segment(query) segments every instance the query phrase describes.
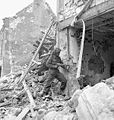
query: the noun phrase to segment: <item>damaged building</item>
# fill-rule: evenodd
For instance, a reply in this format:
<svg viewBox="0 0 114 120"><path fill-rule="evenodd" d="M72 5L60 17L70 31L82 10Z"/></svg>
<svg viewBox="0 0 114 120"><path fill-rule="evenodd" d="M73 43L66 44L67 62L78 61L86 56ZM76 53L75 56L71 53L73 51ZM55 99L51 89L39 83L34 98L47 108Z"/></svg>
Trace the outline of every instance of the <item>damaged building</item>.
<svg viewBox="0 0 114 120"><path fill-rule="evenodd" d="M16 16L9 18L4 18L4 24L1 30L0 39L1 51L0 58L1 62L0 62L2 73L1 71L2 76L0 80L0 120L113 120L114 118L114 55L113 51L114 47L114 0L57 0L57 16L56 18L49 6L42 0L34 0L34 2L24 9L16 14ZM39 66L46 65L47 68L48 66L45 61L46 59L49 63L50 55L52 59L52 54L58 53L51 51L58 46L57 50L60 51L60 57L66 67L66 70L60 66L56 64L52 64L57 66L56 68L50 68L42 74L38 75ZM40 96L45 87L47 82L47 78L55 76L58 71L60 71L62 76L64 74L66 81L66 87L64 91L61 92L64 94L59 94L62 81L57 80L58 78L54 77L53 81L49 85L50 89L47 95ZM58 70L51 75L53 69Z"/></svg>
<svg viewBox="0 0 114 120"><path fill-rule="evenodd" d="M1 30L1 35L2 37L1 42L2 40L1 49L2 53L1 54L1 68L2 68L1 72L2 76L9 74L11 71L14 72L18 71L22 66L27 65L30 61L33 55L34 50L37 48L32 45L36 44L36 41L41 40L43 35L44 35L45 31L52 20L55 16L48 4L41 0L34 0L34 2L29 5L25 8L17 13L16 14L15 16L3 19L4 24Z"/></svg>
<svg viewBox="0 0 114 120"><path fill-rule="evenodd" d="M81 20L83 20L85 25L85 38L83 48L83 53L81 63L81 70L80 74L82 75L86 75L91 84L94 85L99 82L113 76L114 74L114 66L113 68L114 60L114 55L113 51L114 47L114 14L114 1L112 0L89 0L87 4L87 0L58 0L58 13L59 25L58 44L63 51L64 51L62 57L67 56L67 58L72 57L73 62L76 66L77 68L79 63L78 62L81 48L82 36L83 38L82 33L83 29Z"/></svg>

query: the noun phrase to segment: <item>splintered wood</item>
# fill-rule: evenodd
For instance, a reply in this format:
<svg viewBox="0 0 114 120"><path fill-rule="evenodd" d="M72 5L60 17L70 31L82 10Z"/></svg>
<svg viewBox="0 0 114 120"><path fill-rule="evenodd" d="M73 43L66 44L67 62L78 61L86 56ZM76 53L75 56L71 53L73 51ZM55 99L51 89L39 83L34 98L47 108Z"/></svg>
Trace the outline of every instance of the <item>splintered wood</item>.
<svg viewBox="0 0 114 120"><path fill-rule="evenodd" d="M30 109L31 108L28 107L24 108L20 114L19 114L15 120L22 120L26 115L29 111Z"/></svg>

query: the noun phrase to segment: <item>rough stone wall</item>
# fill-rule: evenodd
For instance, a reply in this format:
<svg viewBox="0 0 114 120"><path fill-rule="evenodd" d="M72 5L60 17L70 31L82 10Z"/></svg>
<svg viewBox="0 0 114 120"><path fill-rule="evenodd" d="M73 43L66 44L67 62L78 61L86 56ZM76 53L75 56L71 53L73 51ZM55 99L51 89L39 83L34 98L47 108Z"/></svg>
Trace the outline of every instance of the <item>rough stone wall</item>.
<svg viewBox="0 0 114 120"><path fill-rule="evenodd" d="M112 52L114 49L114 41L113 43L114 36L111 38L106 38L106 33L105 35L100 33L101 34L97 33L94 33L94 46L96 50L96 53L95 50L94 51L92 43L91 38L90 36L90 38L88 37L85 41L84 53L83 55L82 74L89 75L89 79L91 80L93 85L102 80L102 79L106 79L110 77L110 66L113 61L114 63L114 53ZM107 34L109 37L108 33Z"/></svg>
<svg viewBox="0 0 114 120"><path fill-rule="evenodd" d="M58 3L59 7L58 8L59 18L60 22L62 20L64 20L75 15L79 13L84 6L85 2L89 0L62 0L64 1L58 0L59 2L58 1L59 5ZM102 3L107 1L109 0L94 0L91 6L92 8L94 6Z"/></svg>
<svg viewBox="0 0 114 120"><path fill-rule="evenodd" d="M89 75L89 79L93 82L91 83L94 84L98 82L102 79L105 79L109 77L110 68L109 66L112 60L112 59L109 54L111 53L109 52L111 51L107 50L107 54L105 54L105 51L101 50L100 54L98 55L94 52L91 44L87 42L84 48L84 54L82 64L82 70L81 74ZM77 14L83 9L84 5L87 0L62 0L64 1L58 0L58 15L59 21L64 21L64 20L69 18ZM79 49L80 43L79 45L75 35L75 29L74 31L71 27L70 29L69 36L69 44L68 42L68 38L66 37L66 38L67 40L63 39L64 40L59 39L60 44L62 42L63 44L66 40L66 46L69 45L69 47L67 47L67 52L63 52L66 53L66 56L69 57L69 54L72 58L72 62L75 67L73 68L76 69L77 67L78 57L79 53ZM107 1L109 0L94 0L91 6L92 7ZM61 38L64 37L60 34L64 33L63 31L68 31L66 27L62 32L62 30L61 29L59 37ZM106 45L103 45L102 49L106 49L108 48L104 48L108 45L104 44ZM76 70L74 70L73 74L75 77L76 71ZM67 36L68 33L66 32L66 36ZM99 38L95 38L98 40L99 40ZM102 38L102 42L103 40L105 38ZM72 78L71 78L72 80L74 79ZM107 59L109 58L110 60ZM71 75L70 73L69 76Z"/></svg>
<svg viewBox="0 0 114 120"><path fill-rule="evenodd" d="M55 16L50 8L48 4L43 1L38 0L34 0L34 2L16 14L14 17L8 18L8 22L10 23L7 23L9 27L8 28L7 32L8 32L6 36L7 37L7 41L5 44L5 59L6 57L8 62L9 61L10 63L9 53L9 51L12 57L12 61L14 66L22 66L26 64L28 64L31 59L33 55L32 52L33 52L35 48L34 49L33 45L37 40L41 40L44 34L43 32L45 32L51 22L52 18L55 17ZM10 69L10 68L5 66L7 63L4 61L4 74L8 74L10 71ZM7 67L9 70L9 71L6 71ZM9 63L8 63L9 65L11 64ZM7 52L7 56L6 54Z"/></svg>
<svg viewBox="0 0 114 120"><path fill-rule="evenodd" d="M114 53L111 51L114 51L114 43L113 38L114 40L114 35L108 32L106 33L93 32L93 37L94 39L92 41L92 33L90 32L86 32L84 48L83 56L82 65L81 75L87 75L89 80L90 82L91 80L91 84L94 85L104 79L111 77L111 64L114 63ZM70 66L71 68L69 73L66 73L66 75L69 81L70 81L69 86L72 86L76 80L76 72L78 59L79 53L79 49L80 43L78 43L78 39L76 37L76 33L75 35L76 29L70 28L69 31L69 37L68 39L68 34L67 29L62 30L60 33L60 39L59 44L60 42L60 48L63 50L61 55L63 58L67 58L66 61L67 59L66 63L70 64ZM70 91L74 90L72 88L74 87L70 87ZM114 74L114 67L113 69L113 76ZM71 59L68 59L70 55Z"/></svg>

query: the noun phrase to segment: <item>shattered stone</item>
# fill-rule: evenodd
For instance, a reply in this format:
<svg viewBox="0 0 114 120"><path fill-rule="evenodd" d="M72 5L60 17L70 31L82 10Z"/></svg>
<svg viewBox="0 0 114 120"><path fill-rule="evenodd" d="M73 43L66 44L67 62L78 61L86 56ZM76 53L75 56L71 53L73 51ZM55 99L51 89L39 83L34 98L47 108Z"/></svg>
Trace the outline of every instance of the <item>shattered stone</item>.
<svg viewBox="0 0 114 120"><path fill-rule="evenodd" d="M109 120L107 119L111 120L114 119L114 114L113 107L114 103L113 105L114 97L114 91L111 89L110 89L108 85L104 83L100 83L96 84L96 85L92 87L88 87L85 89L83 91L80 95L78 99L78 105L76 109L77 114L79 119L82 120L95 119L100 120L104 119L105 120Z"/></svg>
<svg viewBox="0 0 114 120"><path fill-rule="evenodd" d="M39 92L43 90L43 84L42 84L38 82L34 82L34 77L33 73L29 73L26 78L26 83L29 88L35 102L36 106L33 110L33 114L32 115L31 108L32 107L26 109L26 106L30 106L30 101L27 94L24 89L23 85L21 84L15 86L15 79L17 82L20 78L17 74L13 79L9 79L11 78L10 74L8 77L4 77L5 83L3 80L0 84L0 93L1 91L0 98L0 120L7 120L7 119L11 120L15 120L21 116L23 120L43 120L41 119L48 120L59 120L57 119L64 120L76 120L80 119L85 120L90 117L89 116L87 109L88 105L91 112L96 113L98 120L103 120L100 118L104 118L106 120L109 118L110 120L113 118L114 110L114 92L112 88L113 87L114 79L113 77L106 80L105 79L105 83L99 83L92 87L88 86L84 88L81 91L80 89L76 90L70 98L66 100L64 99L66 98L57 94L54 94L54 89L53 88L54 86L51 87L53 94L52 96L49 95L44 97L40 97L38 96ZM56 86L57 89L60 86ZM83 116L87 114L87 117ZM91 108L89 105L91 105L92 109ZM87 101L89 102L85 102L85 100ZM23 114L23 118L22 116L21 114ZM25 113L24 110L24 108L25 109ZM94 114L93 117L95 116Z"/></svg>

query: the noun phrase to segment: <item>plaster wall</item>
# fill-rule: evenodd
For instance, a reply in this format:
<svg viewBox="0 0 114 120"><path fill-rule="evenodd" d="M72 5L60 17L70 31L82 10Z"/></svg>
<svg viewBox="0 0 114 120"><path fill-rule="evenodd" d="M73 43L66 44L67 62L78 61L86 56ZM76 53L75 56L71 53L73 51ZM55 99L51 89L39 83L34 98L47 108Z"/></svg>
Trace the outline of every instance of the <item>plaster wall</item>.
<svg viewBox="0 0 114 120"><path fill-rule="evenodd" d="M63 73L67 80L66 95L67 93L70 97L74 92L75 90L79 88L79 85L76 79L76 77L77 63L76 65L78 58L78 54L79 50L78 46L74 33L75 33L74 29L69 28L62 30L59 34L59 46L62 51L61 52L60 56L62 59L65 65L66 64L70 65L69 71L66 71L62 69L60 69L62 73Z"/></svg>
<svg viewBox="0 0 114 120"><path fill-rule="evenodd" d="M66 62L67 62L68 58L68 47L67 34L67 29L65 29L59 33L59 46L61 50L61 51L60 55L63 61Z"/></svg>
<svg viewBox="0 0 114 120"><path fill-rule="evenodd" d="M79 48L79 46L76 39L75 34L75 29L71 28L69 31L69 49L70 53L69 51L70 54L73 58L73 62L76 63L78 62Z"/></svg>

